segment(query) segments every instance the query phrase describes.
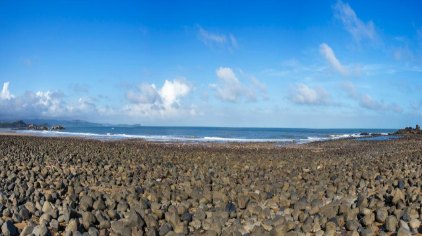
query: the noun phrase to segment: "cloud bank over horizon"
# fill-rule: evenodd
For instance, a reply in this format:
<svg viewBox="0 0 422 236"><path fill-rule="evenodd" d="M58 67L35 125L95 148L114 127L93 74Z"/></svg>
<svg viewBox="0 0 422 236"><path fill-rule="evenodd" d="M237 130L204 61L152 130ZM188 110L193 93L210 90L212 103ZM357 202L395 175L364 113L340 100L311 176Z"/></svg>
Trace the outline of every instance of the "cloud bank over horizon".
<svg viewBox="0 0 422 236"><path fill-rule="evenodd" d="M312 3L305 9L299 3L240 6L236 11L230 6L222 8L218 20L209 13L217 6L195 3L195 8L187 8L182 4L163 9L152 3L133 3L130 7L106 3L102 12L93 11L90 7L69 10L67 19L51 12L65 13L56 3L49 6L27 4L40 14L29 13L15 18L1 13L14 11L18 5L14 3L0 3L0 34L8 37L0 37L0 119L31 118L83 119L89 121L109 123L141 123L147 125L254 126L271 127L376 127L383 128L407 126L422 120L422 80L422 18L416 10L418 6L392 1L385 4L385 11L379 12L377 4L340 1L332 3ZM303 20L287 23L284 19L294 19L307 14ZM394 23L388 20L392 10L398 17ZM168 14L167 20L146 12ZM186 12L166 12L180 7ZM57 22L57 28L45 22ZM257 14L253 19L243 16ZM138 9L145 9L145 14L140 14Z"/></svg>

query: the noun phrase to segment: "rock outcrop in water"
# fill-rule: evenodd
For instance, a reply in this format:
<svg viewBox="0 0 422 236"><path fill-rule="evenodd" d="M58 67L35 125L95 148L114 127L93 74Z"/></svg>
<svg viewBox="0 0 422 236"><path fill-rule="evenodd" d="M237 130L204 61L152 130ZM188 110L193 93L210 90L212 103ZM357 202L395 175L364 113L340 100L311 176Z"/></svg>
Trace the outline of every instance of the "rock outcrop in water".
<svg viewBox="0 0 422 236"><path fill-rule="evenodd" d="M31 130L41 130L39 131L45 130L49 130L49 129L47 124L42 125L30 124L26 127L26 129Z"/></svg>
<svg viewBox="0 0 422 236"><path fill-rule="evenodd" d="M53 125L51 128L51 130L57 131L58 130L64 130L65 128L61 125Z"/></svg>
<svg viewBox="0 0 422 236"><path fill-rule="evenodd" d="M269 144L207 144L201 145L177 144L158 144L139 141L121 141L109 142L75 139L0 136L0 224L3 235L159 235L374 235L407 235L421 233L422 173L422 141L409 139L384 142L371 142L347 140L309 144L282 148Z"/></svg>
<svg viewBox="0 0 422 236"><path fill-rule="evenodd" d="M407 127L403 129L398 130L395 134L403 135L412 134L422 134L422 132L419 125L415 125L417 126L415 128L409 127Z"/></svg>
<svg viewBox="0 0 422 236"><path fill-rule="evenodd" d="M8 128L20 130L37 130L41 131L46 130L64 130L65 128L61 125L53 125L50 129L48 124L26 124L24 121L20 120L19 121L11 122L0 122L0 128Z"/></svg>

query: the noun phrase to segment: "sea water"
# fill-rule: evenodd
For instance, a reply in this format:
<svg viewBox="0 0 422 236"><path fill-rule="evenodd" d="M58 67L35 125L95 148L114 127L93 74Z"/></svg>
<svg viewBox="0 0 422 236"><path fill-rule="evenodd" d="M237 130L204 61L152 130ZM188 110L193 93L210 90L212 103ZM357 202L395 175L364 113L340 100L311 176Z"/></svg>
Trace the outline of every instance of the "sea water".
<svg viewBox="0 0 422 236"><path fill-rule="evenodd" d="M148 126L125 127L115 126L100 126L98 127L69 127L64 130L58 131L43 131L23 130L15 131L18 133L29 133L33 135L56 137L70 136L71 137L83 137L103 140L134 139L142 139L150 141L177 142L256 142L305 143L309 142L347 138L357 138L368 137L373 134L386 135L396 130L388 129L317 129L295 128L241 128L219 127L170 127Z"/></svg>

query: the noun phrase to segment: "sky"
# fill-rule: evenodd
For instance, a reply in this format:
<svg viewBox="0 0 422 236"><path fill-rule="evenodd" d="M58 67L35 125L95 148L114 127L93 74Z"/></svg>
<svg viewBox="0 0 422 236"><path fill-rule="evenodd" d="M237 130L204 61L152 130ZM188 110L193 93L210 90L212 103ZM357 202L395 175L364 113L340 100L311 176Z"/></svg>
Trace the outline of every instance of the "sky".
<svg viewBox="0 0 422 236"><path fill-rule="evenodd" d="M14 1L2 0L0 4L0 119L40 118L51 119L80 119L100 123L178 126L286 127L325 128L398 128L422 122L422 1L334 1L111 1Z"/></svg>

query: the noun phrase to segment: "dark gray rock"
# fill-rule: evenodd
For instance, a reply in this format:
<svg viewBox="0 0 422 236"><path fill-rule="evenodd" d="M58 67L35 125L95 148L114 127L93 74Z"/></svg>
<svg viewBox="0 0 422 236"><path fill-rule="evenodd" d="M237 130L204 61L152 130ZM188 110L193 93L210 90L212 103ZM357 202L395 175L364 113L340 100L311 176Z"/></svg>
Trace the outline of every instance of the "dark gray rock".
<svg viewBox="0 0 422 236"><path fill-rule="evenodd" d="M18 229L14 226L13 222L9 220L8 220L4 222L1 228L2 232L4 236L15 236L19 235Z"/></svg>
<svg viewBox="0 0 422 236"><path fill-rule="evenodd" d="M129 208L129 206L127 202L125 201L120 201L117 206L116 210L119 212L126 212Z"/></svg>
<svg viewBox="0 0 422 236"><path fill-rule="evenodd" d="M159 235L162 236L166 235L172 230L172 226L168 223L164 223L159 229Z"/></svg>
<svg viewBox="0 0 422 236"><path fill-rule="evenodd" d="M388 213L387 209L383 208L380 208L376 210L376 221L380 223L384 223L386 221L388 214Z"/></svg>
<svg viewBox="0 0 422 236"><path fill-rule="evenodd" d="M123 221L127 227L128 226L129 228L138 227L136 228L141 229L144 227L145 223L145 222L143 219L136 211L132 210L129 215L127 219L126 217Z"/></svg>
<svg viewBox="0 0 422 236"><path fill-rule="evenodd" d="M131 228L126 225L124 221L120 220L119 221L115 221L111 222L111 228L113 232L117 235L122 236L131 235L132 230L131 229Z"/></svg>
<svg viewBox="0 0 422 236"><path fill-rule="evenodd" d="M110 222L107 218L108 216L104 213L100 211L97 211L95 214L96 220L98 221L99 225L99 229L106 229L110 228Z"/></svg>
<svg viewBox="0 0 422 236"><path fill-rule="evenodd" d="M88 230L88 235L91 236L99 236L100 234L100 232L94 227L90 227Z"/></svg>
<svg viewBox="0 0 422 236"><path fill-rule="evenodd" d="M31 214L29 210L24 206L23 205L19 211L19 213L23 220L29 220L31 218Z"/></svg>
<svg viewBox="0 0 422 236"><path fill-rule="evenodd" d="M182 214L181 219L183 221L189 222L188 223L192 221L192 219L193 215L191 213L187 212L186 212Z"/></svg>
<svg viewBox="0 0 422 236"><path fill-rule="evenodd" d="M113 219L118 219L119 215L118 215L117 211L111 209L107 211L107 216L108 214L109 218L115 220Z"/></svg>
<svg viewBox="0 0 422 236"><path fill-rule="evenodd" d="M362 230L360 234L362 236L375 236L376 234L374 232L371 228L367 228L363 230Z"/></svg>
<svg viewBox="0 0 422 236"><path fill-rule="evenodd" d="M228 202L225 207L225 211L229 212L230 213L234 212L236 211L236 207L233 202Z"/></svg>
<svg viewBox="0 0 422 236"><path fill-rule="evenodd" d="M106 206L104 202L101 198L97 199L93 204L93 209L96 210L102 210L106 209Z"/></svg>
<svg viewBox="0 0 422 236"><path fill-rule="evenodd" d="M82 224L85 229L86 230L87 230L93 225L96 223L96 217L90 212L83 212L82 215Z"/></svg>
<svg viewBox="0 0 422 236"><path fill-rule="evenodd" d="M323 216L327 217L329 219L333 218L337 215L338 211L338 206L332 205L328 205L324 206L324 207L320 209L320 214Z"/></svg>
<svg viewBox="0 0 422 236"><path fill-rule="evenodd" d="M87 211L91 210L91 209L93 205L93 201L92 197L91 197L87 195L86 195L82 197L79 202L79 208L83 211Z"/></svg>
<svg viewBox="0 0 422 236"><path fill-rule="evenodd" d="M348 220L346 223L346 229L350 231L354 231L358 229L360 226L359 222L356 220Z"/></svg>
<svg viewBox="0 0 422 236"><path fill-rule="evenodd" d="M22 216L21 218L20 214L14 213L12 216L12 220L14 223L18 223L22 222Z"/></svg>
<svg viewBox="0 0 422 236"><path fill-rule="evenodd" d="M398 188L400 189L404 189L405 185L404 181L403 180L399 180L398 183Z"/></svg>
<svg viewBox="0 0 422 236"><path fill-rule="evenodd" d="M159 235L156 229L154 228L150 228L152 229L148 229L145 233L145 236L157 236ZM133 236L133 231L132 234Z"/></svg>

